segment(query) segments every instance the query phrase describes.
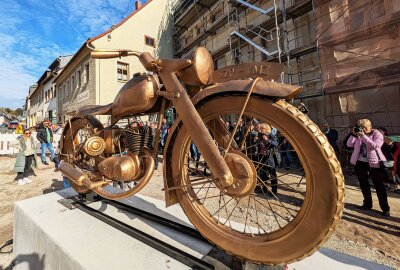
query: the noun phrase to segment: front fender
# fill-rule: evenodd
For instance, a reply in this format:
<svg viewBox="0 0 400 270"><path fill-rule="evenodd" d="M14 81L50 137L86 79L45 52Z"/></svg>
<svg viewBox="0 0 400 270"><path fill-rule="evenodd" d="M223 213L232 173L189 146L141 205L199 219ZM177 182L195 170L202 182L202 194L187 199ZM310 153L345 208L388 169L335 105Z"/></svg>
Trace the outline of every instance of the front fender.
<svg viewBox="0 0 400 270"><path fill-rule="evenodd" d="M170 159L173 145L170 145L170 143L176 135L177 127L181 124L181 120L178 116L170 130L164 149L163 158L164 156L163 166L163 170L165 193L166 207L172 205L178 202L178 199L175 190L168 190L175 186L172 176L171 167L166 165L172 162ZM210 86L198 92L191 100L195 106L208 98L219 94L230 93L248 93L252 86L254 80L233 80L230 81ZM264 96L272 100L279 99L291 99L301 93L303 88L300 86L291 85L268 81L260 80L257 81L252 93Z"/></svg>

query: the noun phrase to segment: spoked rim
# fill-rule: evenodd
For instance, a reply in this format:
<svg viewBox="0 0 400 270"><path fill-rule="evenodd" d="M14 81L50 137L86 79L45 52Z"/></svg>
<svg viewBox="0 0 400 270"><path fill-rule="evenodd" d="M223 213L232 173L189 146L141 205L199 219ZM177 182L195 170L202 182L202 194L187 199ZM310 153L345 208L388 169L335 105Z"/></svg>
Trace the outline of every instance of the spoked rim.
<svg viewBox="0 0 400 270"><path fill-rule="evenodd" d="M243 236L250 237L254 242L254 237L260 237L260 241L267 240L272 240L286 234L294 228L298 223L306 210L309 199L306 194L306 190L311 188L310 182L306 181L309 168L306 166L303 173L303 166L298 170L293 170L289 172L285 172L278 168L277 177L269 177L269 181L276 179L279 183L275 184L266 183L261 177L260 172L268 174L265 169L271 166L257 161L253 161L257 174L257 182L256 189L250 195L243 198L235 198L226 194L218 187L216 182L212 180L212 175L207 175L210 171L207 165L203 164L196 170L196 161L190 155L191 139L189 135L185 138L182 150L185 157L181 163L182 172L184 185L188 185L185 190L194 202L198 202L193 206L205 216L210 216L218 224L225 226L229 233L239 233L238 237L243 238ZM282 194L274 194L271 190L272 186L277 186L278 189L286 187L292 191L303 194L301 206L296 205L296 209L286 201L283 201ZM260 213L267 211L261 215L271 215L268 219L274 221L275 225L271 224L275 229L271 230L262 225ZM202 120L206 123L214 118L222 119L227 115L231 115L238 114L238 111L222 111L224 115L212 116ZM289 184L284 177L296 173L302 173L297 179L297 183L290 182ZM255 118L264 123L266 119L262 119L260 115L249 115L245 113L243 118ZM238 220L233 216L239 212L243 213L244 210L245 216L242 220ZM239 150L233 145L228 149L224 149L220 147L221 155L228 150L232 149ZM290 138L283 126L279 130L284 136ZM296 190L291 186L299 184L306 188ZM211 211L212 205L217 203L214 201L218 201L218 206L216 211ZM283 153L280 142L277 148L278 153ZM299 156L301 162L306 158L300 152ZM267 120L276 127L280 123L271 123L271 119ZM243 149L255 146L247 146L245 142ZM207 207L207 200L211 201ZM264 159L266 155L259 156ZM235 206L229 207L229 203ZM211 191L216 190L218 194ZM212 134L216 133L210 130ZM238 224L244 224L242 227ZM260 190L258 194L257 189Z"/></svg>

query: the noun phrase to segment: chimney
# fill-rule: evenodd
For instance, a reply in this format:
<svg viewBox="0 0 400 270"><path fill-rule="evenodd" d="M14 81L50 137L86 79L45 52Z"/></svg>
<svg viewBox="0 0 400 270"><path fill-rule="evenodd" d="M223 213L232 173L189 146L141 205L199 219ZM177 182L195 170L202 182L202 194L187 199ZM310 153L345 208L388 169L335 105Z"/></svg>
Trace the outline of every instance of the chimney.
<svg viewBox="0 0 400 270"><path fill-rule="evenodd" d="M137 11L142 5L142 3L138 0L135 2L135 7Z"/></svg>

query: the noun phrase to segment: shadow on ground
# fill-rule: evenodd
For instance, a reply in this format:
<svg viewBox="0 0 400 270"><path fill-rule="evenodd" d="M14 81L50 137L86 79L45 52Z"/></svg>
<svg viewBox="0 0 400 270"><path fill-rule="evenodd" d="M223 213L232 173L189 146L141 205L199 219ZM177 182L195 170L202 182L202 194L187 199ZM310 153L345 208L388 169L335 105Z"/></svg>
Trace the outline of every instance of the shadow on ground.
<svg viewBox="0 0 400 270"><path fill-rule="evenodd" d="M44 189L43 190L43 194L45 194L56 191L60 190L64 188L63 185L63 181L56 179L52 179L52 182L50 186Z"/></svg>

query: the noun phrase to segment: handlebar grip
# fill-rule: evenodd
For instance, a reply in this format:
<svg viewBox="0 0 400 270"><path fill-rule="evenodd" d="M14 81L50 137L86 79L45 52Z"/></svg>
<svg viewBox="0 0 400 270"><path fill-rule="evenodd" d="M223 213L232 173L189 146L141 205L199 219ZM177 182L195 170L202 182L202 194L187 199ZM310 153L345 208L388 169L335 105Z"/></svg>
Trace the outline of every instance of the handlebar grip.
<svg viewBox="0 0 400 270"><path fill-rule="evenodd" d="M97 59L106 59L115 58L123 56L127 56L127 53L125 53L117 51L116 52L108 51L100 52L102 51L92 51L91 53L91 57Z"/></svg>

